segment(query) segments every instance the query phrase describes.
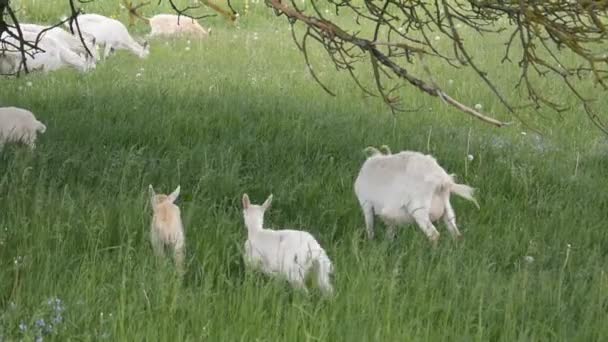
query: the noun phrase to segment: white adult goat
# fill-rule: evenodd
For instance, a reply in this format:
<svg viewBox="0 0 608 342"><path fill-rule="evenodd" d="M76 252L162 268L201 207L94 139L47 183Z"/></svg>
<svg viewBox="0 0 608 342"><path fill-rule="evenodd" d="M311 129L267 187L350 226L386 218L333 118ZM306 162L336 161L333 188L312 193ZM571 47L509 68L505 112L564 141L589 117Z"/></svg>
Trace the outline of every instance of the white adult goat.
<svg viewBox="0 0 608 342"><path fill-rule="evenodd" d="M39 37L37 33L25 30L22 31L23 39L33 46L38 41L37 45L39 49L35 49L27 45L25 47L25 59L29 70L42 70L46 72L56 70L66 66L72 67L82 72L95 68L95 65L88 63L86 59L71 50L68 44L54 36L44 34ZM21 60L23 55L14 47L20 45L19 41L13 37L9 37L6 32L2 37L5 41L13 45L9 51L5 51L3 56L1 56L4 61L2 69L2 73L13 73L18 71L22 65ZM10 31L16 33L14 29Z"/></svg>
<svg viewBox="0 0 608 342"><path fill-rule="evenodd" d="M365 149L373 152L363 164L354 184L354 189L364 215L368 239L374 239L374 215L378 215L387 225L387 234L392 240L397 225L407 224L415 222L431 241L435 244L439 237L439 233L432 222L442 218L453 238L459 238L461 235L456 224L455 212L450 203L450 194L453 193L471 201L479 208L478 204L473 196L474 189L466 185L455 183L453 176L448 174L437 162L433 156L413 151L405 151L395 154L390 154L390 150L386 148L387 154L383 154L373 147Z"/></svg>
<svg viewBox="0 0 608 342"><path fill-rule="evenodd" d="M244 258L246 263L253 267L259 268L268 275L282 274L292 286L307 292L305 282L306 277L316 268L317 274L318 287L327 294L333 294L333 288L330 281L330 275L333 271L333 266L325 251L310 233L304 231L290 230L273 230L263 228L264 213L270 206L272 199L272 195L261 205L251 204L248 195L244 194L242 200L244 221L248 231L248 238L245 244L245 253Z"/></svg>
<svg viewBox="0 0 608 342"><path fill-rule="evenodd" d="M21 142L27 144L31 149L35 149L35 142L37 137L37 133L44 133L46 130L46 126L35 118L33 113L25 109L14 107L2 107L0 110L0 150L2 149L5 143L14 142Z"/></svg>
<svg viewBox="0 0 608 342"><path fill-rule="evenodd" d="M53 27L51 28L46 26L35 24L22 23L20 26L22 30L39 34L45 29L43 35L51 36L64 43L66 47L85 58L90 63L94 64L101 59L100 58L98 48L95 37L82 32L82 37L86 46L86 48L77 33L74 35L59 27Z"/></svg>
<svg viewBox="0 0 608 342"><path fill-rule="evenodd" d="M131 37L127 29L120 21L97 14L80 14L77 18L81 31L86 33L95 37L97 44L104 45L104 50L103 57L107 58L112 50L122 49L130 51L141 58L146 58L149 54L149 47L147 41L141 45Z"/></svg>
<svg viewBox="0 0 608 342"><path fill-rule="evenodd" d="M184 270L185 244L185 238L180 209L174 203L180 192L180 185L169 195L161 194L156 194L151 184L149 185L149 192L153 213L150 235L152 247L155 253L159 257L163 257L165 247L169 247L173 253L176 266L179 273L183 274Z"/></svg>

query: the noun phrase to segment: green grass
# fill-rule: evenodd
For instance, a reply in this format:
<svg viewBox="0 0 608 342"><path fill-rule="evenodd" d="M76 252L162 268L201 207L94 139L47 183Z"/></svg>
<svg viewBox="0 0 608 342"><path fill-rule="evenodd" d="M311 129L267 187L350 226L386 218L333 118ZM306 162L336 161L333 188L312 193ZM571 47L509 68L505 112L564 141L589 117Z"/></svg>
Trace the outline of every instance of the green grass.
<svg viewBox="0 0 608 342"><path fill-rule="evenodd" d="M0 79L0 104L30 108L48 128L34 153L14 145L0 155L0 341L34 340L39 333L35 321L56 319L56 311L46 301L57 296L63 303L62 319L45 340L120 341L422 341L555 340L600 341L608 339L607 212L608 143L577 105L561 118L552 112L520 113L544 129L542 138L517 124L501 130L480 123L408 87L402 91L409 107L421 109L393 116L378 99L363 97L346 75L339 73L317 52L315 69L338 96L328 97L306 72L302 57L291 43L285 20L267 15L260 2L237 30L213 18L215 32L209 39L186 50L187 41L153 41L150 58L143 60L121 51L88 75L65 69L48 75L34 74L18 79ZM363 219L352 188L366 146L388 144L394 151L408 149L432 153L449 172L457 173L462 181L479 189L480 211L458 197L452 200L465 241L454 244L441 223L439 248L432 250L422 233L412 226L400 230L396 242L386 242L381 224L375 241L365 240ZM245 271L240 252L246 237L239 200L246 191L257 204L273 193L273 206L266 219L267 226L306 229L316 236L335 264L336 297L327 301L314 291L310 297L293 291L283 282ZM180 205L186 230L188 271L183 282L178 282L170 262L156 263L148 239L150 216L146 185L167 193L181 183ZM434 64L442 83L454 80L448 91L467 104L480 103L497 117L508 118L496 99L473 75ZM498 84L508 90L517 76L512 67L492 69ZM501 58L492 40L478 49L486 66ZM570 103L575 103L564 86L550 79L540 85ZM358 69L370 85L369 72L362 66ZM525 263L524 256L533 256L533 263Z"/></svg>

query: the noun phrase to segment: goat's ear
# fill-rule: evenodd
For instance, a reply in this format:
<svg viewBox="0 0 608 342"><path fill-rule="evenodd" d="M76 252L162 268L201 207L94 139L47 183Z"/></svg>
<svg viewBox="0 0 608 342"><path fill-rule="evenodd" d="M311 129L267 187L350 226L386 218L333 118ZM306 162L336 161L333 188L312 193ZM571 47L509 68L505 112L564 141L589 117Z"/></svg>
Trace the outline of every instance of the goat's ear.
<svg viewBox="0 0 608 342"><path fill-rule="evenodd" d="M266 210L270 207L272 200L273 196L271 193L269 196L263 204L264 205L262 205L265 210Z"/></svg>
<svg viewBox="0 0 608 342"><path fill-rule="evenodd" d="M156 195L155 191L154 190L152 185L150 183L148 190L150 197L152 197Z"/></svg>
<svg viewBox="0 0 608 342"><path fill-rule="evenodd" d="M179 184L176 189L167 197L169 197L169 201L173 203L178 197L180 193L180 190L181 188Z"/></svg>
<svg viewBox="0 0 608 342"><path fill-rule="evenodd" d="M145 42L144 40L143 46L144 50L149 50L149 44L147 40Z"/></svg>
<svg viewBox="0 0 608 342"><path fill-rule="evenodd" d="M243 209L248 209L250 206L251 205L250 200L247 194L245 194L247 193L243 194L242 201Z"/></svg>

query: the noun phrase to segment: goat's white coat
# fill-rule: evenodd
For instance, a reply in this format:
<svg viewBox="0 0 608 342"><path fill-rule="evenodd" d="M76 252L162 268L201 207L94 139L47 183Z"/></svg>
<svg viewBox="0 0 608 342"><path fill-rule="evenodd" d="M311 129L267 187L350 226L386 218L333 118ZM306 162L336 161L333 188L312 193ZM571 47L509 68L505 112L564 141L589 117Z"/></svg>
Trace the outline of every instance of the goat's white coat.
<svg viewBox="0 0 608 342"><path fill-rule="evenodd" d="M5 143L14 142L21 142L27 144L31 149L35 149L35 142L37 137L37 133L44 133L46 130L46 126L35 118L33 113L25 109L14 107L0 107L0 148L1 150Z"/></svg>
<svg viewBox="0 0 608 342"><path fill-rule="evenodd" d="M433 243L439 238L439 233L432 222L442 218L453 237L457 238L461 236L456 224L456 219L454 211L450 203L450 194L454 193L475 203L479 207L473 196L474 189L466 185L455 183L453 176L448 174L437 162L433 156L411 151L405 151L395 154L382 154L372 147L373 154L363 163L354 185L354 189L364 215L368 237L372 239L374 235L374 215L379 216L388 227L387 233L391 239L395 235L395 226L416 222L419 227Z"/></svg>
<svg viewBox="0 0 608 342"><path fill-rule="evenodd" d="M121 49L130 51L141 58L146 58L149 54L149 47L146 41L143 46L133 39L125 26L120 21L97 14L82 14L77 17L78 23L82 31L96 38L97 44L104 45L104 49L103 58L108 57L112 49Z"/></svg>
<svg viewBox="0 0 608 342"><path fill-rule="evenodd" d="M158 14L148 19L151 30L149 34L150 37L167 36L192 35L200 38L204 38L208 37L210 31L203 28L196 20L187 17L170 14Z"/></svg>
<svg viewBox="0 0 608 342"><path fill-rule="evenodd" d="M52 35L43 35L38 42L38 47L44 51L39 51L26 46L26 62L29 70L42 70L46 72L56 70L66 66L72 67L82 72L85 72L96 66L92 65L83 57L71 50L67 43ZM3 58L2 68L1 73L15 73L21 65L22 54L18 51L5 51ZM38 38L38 33L26 30L21 31L24 39L33 45ZM19 43L15 38L4 36L5 41L9 42L19 47Z"/></svg>
<svg viewBox="0 0 608 342"><path fill-rule="evenodd" d="M309 232L294 230L273 230L263 228L264 213L269 207L272 199L272 195L261 205L251 205L248 195L244 193L242 201L244 221L248 231L248 238L245 244L244 260L249 266L260 269L268 275L283 275L293 287L306 291L305 278L316 268L318 285L327 295L333 293L330 276L333 271L333 266L325 251Z"/></svg>
<svg viewBox="0 0 608 342"><path fill-rule="evenodd" d="M164 256L164 250L165 246L169 247L172 251L174 255L174 261L179 272L183 274L184 268L185 238L180 209L174 203L180 192L180 185L170 195L156 194L151 184L149 185L149 192L153 213L150 236L152 247L156 255L160 257Z"/></svg>

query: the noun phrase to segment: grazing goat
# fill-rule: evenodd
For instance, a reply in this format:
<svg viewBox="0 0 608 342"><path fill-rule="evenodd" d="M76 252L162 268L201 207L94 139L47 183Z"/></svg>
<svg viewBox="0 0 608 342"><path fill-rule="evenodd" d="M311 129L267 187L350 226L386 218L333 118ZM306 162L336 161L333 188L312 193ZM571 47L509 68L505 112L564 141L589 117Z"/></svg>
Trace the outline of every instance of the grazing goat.
<svg viewBox="0 0 608 342"><path fill-rule="evenodd" d="M272 195L261 205L251 204L248 195L244 194L242 200L244 221L248 232L248 238L245 244L245 262L252 267L259 268L268 275L282 274L292 286L307 292L305 282L306 277L316 268L318 287L327 294L333 294L333 289L330 280L330 275L333 271L333 266L325 251L310 233L304 231L290 230L272 230L263 228L264 213L270 206L272 199Z"/></svg>
<svg viewBox="0 0 608 342"><path fill-rule="evenodd" d="M38 37L38 33L26 30L22 31L24 40L33 45L38 41L37 46L40 49L36 49L26 46L25 56L27 65L29 70L41 70L46 72L56 70L66 66L72 67L82 72L95 68L95 64L88 63L86 59L70 49L68 44L54 36L44 34ZM18 71L22 66L21 60L22 56L20 52L15 48L4 52L4 57L7 61L4 65L2 73L13 73ZM2 39L15 46L19 46L18 40L7 35ZM12 30L15 34L18 32Z"/></svg>
<svg viewBox="0 0 608 342"><path fill-rule="evenodd" d="M196 20L187 17L170 14L159 14L149 18L138 15L136 16L149 24L151 30L148 36L149 38L159 37L186 36L184 35L193 36L202 39L207 38L211 31L211 29L207 30L202 27Z"/></svg>
<svg viewBox="0 0 608 342"><path fill-rule="evenodd" d="M52 27L52 28L41 25L33 24L27 24L23 23L19 25L23 31L28 31L39 35L43 30L47 30L42 34L51 36L55 38L59 41L65 44L66 47L78 54L86 58L86 60L93 64L100 60L98 48L96 44L96 39L92 36L82 32L82 37L86 46L85 47L77 34L73 35L60 27ZM90 56L87 51L87 47L91 54Z"/></svg>
<svg viewBox="0 0 608 342"><path fill-rule="evenodd" d="M185 244L185 239L183 226L179 207L174 204L180 192L180 186L178 185L174 192L169 195L161 194L156 194L152 186L153 185L149 185L149 192L153 213L151 225L151 242L153 250L158 257L163 257L165 247L169 247L172 251L174 256L174 260L178 273L183 274L184 270Z"/></svg>
<svg viewBox="0 0 608 342"><path fill-rule="evenodd" d="M374 239L374 215L379 216L387 226L387 234L390 239L394 238L396 226L415 222L431 241L435 244L439 237L439 233L432 222L442 218L453 238L459 238L461 234L457 227L455 214L450 202L450 194L454 193L471 201L479 208L478 204L473 196L474 189L466 185L455 183L453 176L448 174L437 162L433 156L411 151L405 151L395 154L390 154L390 149L383 149L389 153L385 155L373 147L367 147L364 152L371 153L363 164L354 184L354 189L364 215L368 239Z"/></svg>
<svg viewBox="0 0 608 342"><path fill-rule="evenodd" d="M37 133L44 133L46 130L46 126L35 118L34 114L27 110L15 107L2 107L0 110L0 150L2 149L5 143L14 142L21 142L26 144L33 150L35 147L35 142L37 137Z"/></svg>
<svg viewBox="0 0 608 342"><path fill-rule="evenodd" d="M82 31L96 38L97 44L104 45L104 49L103 58L107 58L113 50L121 49L130 51L141 58L146 58L149 54L149 47L147 42L144 42L142 46L132 38L127 29L120 21L97 14L82 14L77 17L78 23ZM68 26L70 25L66 22Z"/></svg>

